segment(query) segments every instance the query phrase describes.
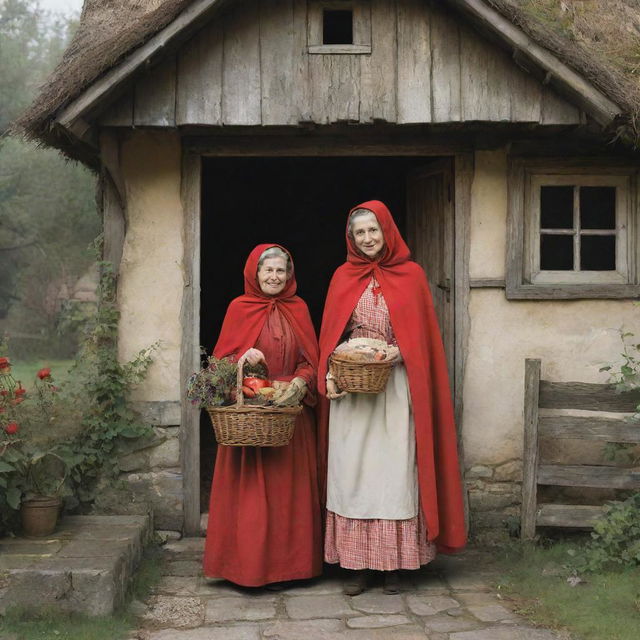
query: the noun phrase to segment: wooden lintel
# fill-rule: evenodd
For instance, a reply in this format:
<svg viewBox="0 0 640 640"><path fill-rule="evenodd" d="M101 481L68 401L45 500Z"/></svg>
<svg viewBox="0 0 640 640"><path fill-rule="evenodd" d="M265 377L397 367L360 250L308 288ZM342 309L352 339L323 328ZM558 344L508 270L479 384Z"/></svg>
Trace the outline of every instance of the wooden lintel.
<svg viewBox="0 0 640 640"><path fill-rule="evenodd" d="M583 77L561 61L553 54L539 45L519 28L482 0L448 0L450 4L457 8L468 17L481 30L489 32L511 50L518 49L521 56L525 57L547 74L552 85L595 119L603 128L609 125L624 110Z"/></svg>
<svg viewBox="0 0 640 640"><path fill-rule="evenodd" d="M470 288L485 288L504 289L506 285L505 279L483 278L472 278L470 281Z"/></svg>

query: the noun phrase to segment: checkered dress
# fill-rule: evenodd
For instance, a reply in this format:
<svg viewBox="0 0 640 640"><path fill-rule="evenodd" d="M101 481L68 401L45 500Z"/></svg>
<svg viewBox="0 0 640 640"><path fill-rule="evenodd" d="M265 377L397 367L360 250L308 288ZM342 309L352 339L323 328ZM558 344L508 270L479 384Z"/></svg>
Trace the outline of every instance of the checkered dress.
<svg viewBox="0 0 640 640"><path fill-rule="evenodd" d="M436 545L427 541L426 524L421 510L417 516L406 520L362 519L348 518L327 510L325 538L325 562L338 564L347 569L367 569L381 570L416 569L434 559L436 555ZM348 326L352 337L363 337L383 339L389 344L397 344L390 321L388 308L377 283L373 277L355 308Z"/></svg>

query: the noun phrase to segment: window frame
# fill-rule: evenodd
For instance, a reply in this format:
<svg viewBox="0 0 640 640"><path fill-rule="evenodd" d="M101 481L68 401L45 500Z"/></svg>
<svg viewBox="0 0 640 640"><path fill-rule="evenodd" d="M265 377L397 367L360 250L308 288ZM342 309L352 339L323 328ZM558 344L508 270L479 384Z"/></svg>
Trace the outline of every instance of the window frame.
<svg viewBox="0 0 640 640"><path fill-rule="evenodd" d="M307 50L309 54L357 54L361 55L371 54L371 6L369 0L308 0L307 27ZM323 44L323 13L325 9L334 10L351 10L353 14L353 44Z"/></svg>
<svg viewBox="0 0 640 640"><path fill-rule="evenodd" d="M638 205L638 169L630 166L619 159L538 159L510 157L508 183L509 192L506 294L508 299L547 299L636 298L640 296L637 259L637 251L639 246L637 213ZM616 186L616 271L560 271L540 269L540 186L554 186L566 185L583 186ZM574 226L574 233L580 234L579 228Z"/></svg>

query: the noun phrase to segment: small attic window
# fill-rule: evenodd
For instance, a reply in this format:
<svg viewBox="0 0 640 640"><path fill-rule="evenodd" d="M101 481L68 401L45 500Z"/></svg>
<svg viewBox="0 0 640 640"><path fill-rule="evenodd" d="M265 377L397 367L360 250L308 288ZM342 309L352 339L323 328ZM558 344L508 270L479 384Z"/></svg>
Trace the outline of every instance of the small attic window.
<svg viewBox="0 0 640 640"><path fill-rule="evenodd" d="M308 11L307 20L308 54L371 54L371 9L370 0L307 0Z"/></svg>
<svg viewBox="0 0 640 640"><path fill-rule="evenodd" d="M323 45L353 44L353 10L341 10L323 9Z"/></svg>

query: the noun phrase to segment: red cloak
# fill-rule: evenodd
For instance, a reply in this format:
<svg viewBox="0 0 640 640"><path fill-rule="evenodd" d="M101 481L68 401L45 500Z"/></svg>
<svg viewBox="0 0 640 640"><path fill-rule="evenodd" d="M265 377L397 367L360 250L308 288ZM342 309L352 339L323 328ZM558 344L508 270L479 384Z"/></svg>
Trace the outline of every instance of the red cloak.
<svg viewBox="0 0 640 640"><path fill-rule="evenodd" d="M204 560L205 576L225 578L243 586L260 586L268 583L313 577L322 571L321 515L318 488L314 420L312 406L315 401L314 387L318 358L317 341L306 304L295 295L296 283L293 272L282 293L269 297L260 290L256 277L258 259L265 249L279 245L265 244L257 246L251 253L244 269L245 294L233 300L229 306L214 353L217 357L232 356L240 357L248 348L255 347L263 351L272 377L278 379L304 378L310 390L305 400L305 410L298 416L292 441L285 447L219 447L213 477Z"/></svg>
<svg viewBox="0 0 640 640"><path fill-rule="evenodd" d="M341 338L355 307L373 274L380 286L389 310L391 324L407 370L415 423L417 464L421 504L426 520L429 540L436 542L440 551L451 552L461 548L467 543L462 492L458 462L456 430L445 355L431 294L424 270L410 259L410 251L400 234L390 212L381 201L369 201L354 207L371 210L376 216L384 234L385 246L378 258L370 259L358 252L347 231L347 261L336 270L329 286L320 333L320 358L318 375L319 391L323 398L326 391L325 378L329 357ZM326 480L328 412L323 401L318 438L321 482Z"/></svg>

